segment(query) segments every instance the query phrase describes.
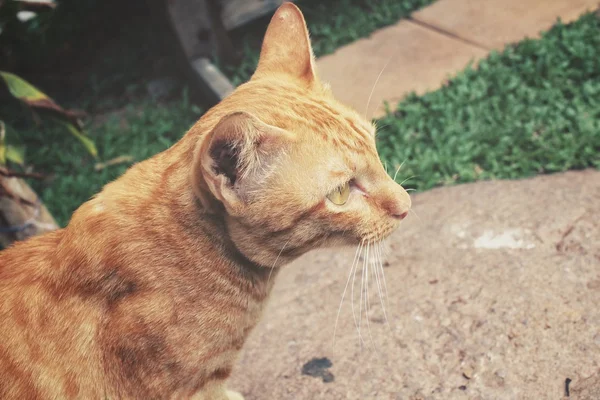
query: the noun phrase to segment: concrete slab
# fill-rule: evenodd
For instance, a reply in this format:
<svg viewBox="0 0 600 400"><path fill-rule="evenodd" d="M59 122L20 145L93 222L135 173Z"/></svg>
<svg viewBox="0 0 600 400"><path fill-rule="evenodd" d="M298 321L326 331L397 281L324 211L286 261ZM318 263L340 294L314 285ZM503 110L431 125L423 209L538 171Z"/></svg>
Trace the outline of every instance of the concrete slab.
<svg viewBox="0 0 600 400"><path fill-rule="evenodd" d="M380 116L384 111L384 100L394 104L412 91L421 93L438 88L441 82L464 68L470 61L480 59L486 55L486 51L409 21L405 20L395 25L379 30L368 38L362 39L340 49L333 54L320 58L317 62L318 73L323 81L329 82L337 98L369 117ZM366 105L371 96L368 111Z"/></svg>
<svg viewBox="0 0 600 400"><path fill-rule="evenodd" d="M565 22L573 21L586 11L600 7L599 0L440 0L413 14L411 20L404 20L395 25L376 31L371 37L359 40L338 50L333 54L320 58L317 62L318 70L323 80L329 82L338 98L371 118L381 117L385 112L384 101L389 102L392 109L410 92L422 93L439 88L443 82L460 71L471 61L476 61L486 56L490 49L501 49L507 44L521 40L526 37L537 37L541 31L549 29L559 17ZM366 104L371 97L368 109Z"/></svg>
<svg viewBox="0 0 600 400"><path fill-rule="evenodd" d="M560 17L563 22L571 22L588 10L595 10L599 5L598 0L439 0L433 4L413 14L411 18L464 39L490 49L502 49L507 44L521 40L526 37L538 37L540 32L549 29L556 21Z"/></svg>
<svg viewBox="0 0 600 400"><path fill-rule="evenodd" d="M377 293L378 279L370 275L368 326L362 306L361 334L366 342L360 345L350 304L351 293L349 288L338 321L335 346L333 341L336 316L355 251L316 251L282 270L265 316L245 347L230 383L250 400L377 399L561 399L565 394L566 378L571 379L569 400L597 400L600 389L600 224L600 171L586 170L517 181L493 181L437 189L413 196L413 206L420 219L411 214L386 245L388 263L384 265L388 291L386 319ZM358 320L361 271L355 283L354 304Z"/></svg>

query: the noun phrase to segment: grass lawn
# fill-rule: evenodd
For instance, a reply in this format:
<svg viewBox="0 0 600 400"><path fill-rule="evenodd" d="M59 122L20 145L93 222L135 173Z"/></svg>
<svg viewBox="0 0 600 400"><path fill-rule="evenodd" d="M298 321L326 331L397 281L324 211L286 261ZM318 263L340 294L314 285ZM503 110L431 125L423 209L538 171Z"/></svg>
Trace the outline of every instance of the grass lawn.
<svg viewBox="0 0 600 400"><path fill-rule="evenodd" d="M557 24L539 40L528 40L494 53L480 63L477 69L468 68L439 90L421 96L411 95L378 122L378 146L381 157L391 168L404 163L398 177L398 182L413 176L404 186L423 190L439 185L473 181L479 179L520 178L542 173L549 173L589 167L600 168L600 19L594 14L588 14L569 25Z"/></svg>
<svg viewBox="0 0 600 400"><path fill-rule="evenodd" d="M74 210L93 195L101 190L102 186L122 175L131 163L110 166L98 171L93 170L97 161L87 154L82 145L62 129L52 126L42 129L21 130L17 133L8 131L7 136L13 138L19 137L26 145L26 160L34 163L36 171L53 174L53 178L43 182L34 181L30 182L59 224L65 226ZM101 161L107 161L124 155L133 157L134 162L142 161L174 144L202 114L202 110L190 103L184 93L179 100L161 104L148 101L130 106L117 113L109 113L106 120L89 129L89 134L96 142Z"/></svg>
<svg viewBox="0 0 600 400"><path fill-rule="evenodd" d="M382 159L388 164L389 169L404 162L398 181L415 176L404 185L422 190L438 185L497 178L519 178L539 173L600 166L600 20L590 13L569 25L558 24L540 40L527 40L500 53L493 53L475 69L469 68L450 81L446 87L422 96L410 96L379 122L378 145ZM86 155L77 141L49 127L44 131L34 130L26 131L22 139L27 145L27 159L34 164L37 172L53 172L56 176L52 182L33 183L58 222L64 225L76 207L100 189L102 185L120 175L128 165L110 167L100 172L93 171L94 160ZM132 155L137 162L166 148L178 139L201 114L201 110L189 103L183 94L178 100L163 104L147 101L134 103L124 112L89 130L98 145L102 161L125 154ZM8 132L9 138L23 134Z"/></svg>

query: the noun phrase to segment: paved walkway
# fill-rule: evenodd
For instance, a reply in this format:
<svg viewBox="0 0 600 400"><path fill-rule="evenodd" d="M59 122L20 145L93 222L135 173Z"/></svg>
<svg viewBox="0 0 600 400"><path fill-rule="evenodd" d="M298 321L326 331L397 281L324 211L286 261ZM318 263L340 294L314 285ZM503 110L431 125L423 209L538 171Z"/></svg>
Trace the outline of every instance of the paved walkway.
<svg viewBox="0 0 600 400"><path fill-rule="evenodd" d="M317 63L320 76L330 83L336 96L343 101L371 117L381 116L384 112L383 101L388 101L393 106L411 91L422 93L437 89L447 79L461 70L471 61L476 61L484 57L493 49L501 49L506 45L528 37L537 37L541 31L549 29L559 17L563 22L573 21L586 11L598 8L600 0L439 0L433 4L413 14L412 18L380 30L370 36L338 49L334 54L320 58ZM367 111L367 101L371 95L370 105ZM374 86L381 72L378 83Z"/></svg>
<svg viewBox="0 0 600 400"><path fill-rule="evenodd" d="M360 346L350 304L352 295L358 320L362 271L358 272L353 292L348 288L337 326L335 349L332 344L338 309L355 250L314 252L301 258L280 272L266 314L244 348L230 385L244 394L247 400L461 400L472 399L529 400L562 399L569 381L569 400L600 400L600 220L600 171L590 170L540 176L528 180L482 182L432 190L413 196L413 206L420 218L411 214L390 239L385 266L388 325L380 303L377 279L370 275L368 295L370 307L367 321L363 300L361 332L366 344Z"/></svg>
<svg viewBox="0 0 600 400"><path fill-rule="evenodd" d="M267 399L292 400L388 400L539 399L600 400L600 224L595 216L600 215L600 171L591 170L540 176L526 180L485 182L441 188L413 195L413 208L418 215L409 217L387 243L386 286L373 275L362 283L360 270L352 291L348 288L340 315L338 309L354 255L353 249L310 253L288 266L279 275L265 316L246 344L229 385L251 400ZM389 62L374 92L368 115L378 115L384 100L397 101L407 92L432 90L471 61L484 57L489 51L551 27L557 17L569 22L597 4L599 0L441 0L407 20L386 28L318 60L321 77L330 81L337 96L363 112L372 88L382 68ZM360 293L361 285L368 285L368 317ZM364 345L358 343L355 319L362 315L360 327ZM381 306L378 289L387 293L386 314ZM353 297L356 318L350 305Z"/></svg>

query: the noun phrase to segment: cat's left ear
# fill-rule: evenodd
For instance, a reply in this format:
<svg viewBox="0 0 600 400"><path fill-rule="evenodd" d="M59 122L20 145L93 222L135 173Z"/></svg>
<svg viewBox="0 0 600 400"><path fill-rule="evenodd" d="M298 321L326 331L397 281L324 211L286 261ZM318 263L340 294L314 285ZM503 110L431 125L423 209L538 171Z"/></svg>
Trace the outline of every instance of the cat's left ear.
<svg viewBox="0 0 600 400"><path fill-rule="evenodd" d="M253 78L274 73L285 73L293 77L298 78L308 83L312 83L316 78L313 53L305 20L302 13L298 7L292 3L284 3L277 10L271 20L266 32L263 42L258 66Z"/></svg>
<svg viewBox="0 0 600 400"><path fill-rule="evenodd" d="M272 170L275 164L294 140L293 134L281 129L264 123L257 118L246 112L236 112L223 117L220 121L201 143L194 156L192 175L194 191L206 210L214 213L219 207L218 203L222 204L229 215L238 216L242 214L249 199L248 194L249 190L260 185L268 172Z"/></svg>

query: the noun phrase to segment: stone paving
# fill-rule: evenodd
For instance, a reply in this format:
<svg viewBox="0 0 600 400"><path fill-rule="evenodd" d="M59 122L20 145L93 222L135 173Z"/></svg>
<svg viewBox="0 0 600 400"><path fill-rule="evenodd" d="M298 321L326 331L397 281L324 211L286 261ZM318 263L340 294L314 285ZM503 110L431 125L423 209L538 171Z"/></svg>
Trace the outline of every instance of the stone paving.
<svg viewBox="0 0 600 400"><path fill-rule="evenodd" d="M512 181L491 181L436 189L412 196L414 212L386 244L387 310L384 314L375 276L370 275L368 316L359 306L360 272L353 296L349 289L336 325L338 309L354 254L354 250L318 251L302 257L281 271L264 317L243 350L229 385L250 400L338 400L378 400L529 399L600 400L600 222L600 171L585 170ZM495 49L546 30L560 17L565 23L598 6L598 0L440 0L407 19L317 60L321 77L331 83L336 96L364 113L373 89L367 116L381 115L383 101L395 103L411 90L420 93L435 89L451 75ZM362 314L360 329L363 342L359 341L350 298L354 298L355 315ZM372 88L381 72L377 87Z"/></svg>
<svg viewBox="0 0 600 400"><path fill-rule="evenodd" d="M444 81L461 70L470 62L484 58L491 49L501 49L507 44L519 41L526 37L537 37L539 33L548 29L560 18L564 22L573 21L586 11L596 9L600 4L600 0L439 0L430 6L413 14L411 19L402 20L396 24L377 31L369 37L340 48L333 54L320 58L317 63L319 73L322 79L330 83L334 93L339 99L371 117L381 116L384 111L384 101L389 102L392 107L413 90L419 94L439 88ZM370 97L370 104L367 111L367 102Z"/></svg>
<svg viewBox="0 0 600 400"><path fill-rule="evenodd" d="M370 311L366 319L364 304L362 308L361 334L365 343L360 345L351 308L351 291L347 291L337 326L335 348L333 342L337 314L355 250L313 252L286 266L279 276L266 314L244 348L230 386L242 392L248 400L451 400L455 399L502 400L531 400L562 399L569 385L569 400L600 400L600 227L600 171L590 170L540 176L527 180L482 182L432 190L412 197L417 217L411 213L388 243L384 268L388 291L386 316L382 311L376 278L371 275L369 289ZM361 274L358 270L354 294L355 314L359 314Z"/></svg>

